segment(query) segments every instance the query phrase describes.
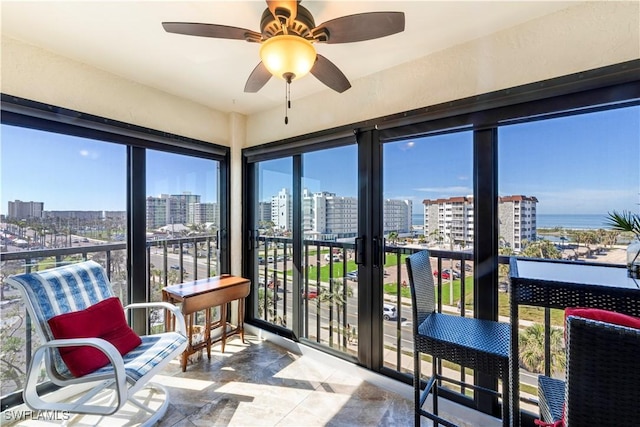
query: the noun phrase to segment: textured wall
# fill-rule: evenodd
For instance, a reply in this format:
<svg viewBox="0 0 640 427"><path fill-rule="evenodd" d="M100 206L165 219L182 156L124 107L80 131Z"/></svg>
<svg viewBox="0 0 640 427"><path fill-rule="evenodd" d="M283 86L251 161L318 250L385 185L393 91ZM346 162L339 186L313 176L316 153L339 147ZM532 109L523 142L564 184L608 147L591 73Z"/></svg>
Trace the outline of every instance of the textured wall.
<svg viewBox="0 0 640 427"><path fill-rule="evenodd" d="M2 37L1 49L2 65L2 84L1 89L3 93L62 107L170 133L228 146L230 138L227 114L215 111L201 105L131 81L10 38Z"/></svg>
<svg viewBox="0 0 640 427"><path fill-rule="evenodd" d="M416 61L352 82L353 88L342 94L327 91L296 102L287 127L283 124L281 107L247 117L222 113L11 39L2 38L2 92L9 94L171 133L232 147L231 207L232 273L240 273L241 223L241 148L423 107L470 96L640 58L640 2L628 2L595 2L583 3L559 12L492 35L433 54Z"/></svg>
<svg viewBox="0 0 640 427"><path fill-rule="evenodd" d="M330 90L296 102L289 115L289 125L285 126L282 119L282 107L252 115L248 118L247 141L249 146L401 112L484 93L640 58L640 1L629 2L594 2L584 3L465 44L459 45L409 63L352 82L352 88L340 95Z"/></svg>

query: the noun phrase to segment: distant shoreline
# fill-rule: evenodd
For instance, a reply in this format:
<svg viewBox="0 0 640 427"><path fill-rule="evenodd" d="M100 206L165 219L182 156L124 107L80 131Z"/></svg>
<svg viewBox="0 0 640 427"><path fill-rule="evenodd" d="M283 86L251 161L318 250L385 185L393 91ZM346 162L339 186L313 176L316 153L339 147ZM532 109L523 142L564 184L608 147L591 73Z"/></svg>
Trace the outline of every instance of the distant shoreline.
<svg viewBox="0 0 640 427"><path fill-rule="evenodd" d="M538 231L543 230L552 230L556 228L561 228L564 230L594 230L603 229L607 230L612 228L605 226L607 214L538 214L536 220L536 227ZM423 216L420 214L412 214L412 226L418 226L423 225Z"/></svg>

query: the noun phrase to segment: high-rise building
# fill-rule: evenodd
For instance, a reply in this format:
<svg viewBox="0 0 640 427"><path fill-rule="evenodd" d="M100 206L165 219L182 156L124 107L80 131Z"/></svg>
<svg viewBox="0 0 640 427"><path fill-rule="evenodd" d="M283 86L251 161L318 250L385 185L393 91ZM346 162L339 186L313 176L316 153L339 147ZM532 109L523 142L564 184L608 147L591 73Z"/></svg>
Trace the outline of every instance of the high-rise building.
<svg viewBox="0 0 640 427"><path fill-rule="evenodd" d="M454 197L446 199L424 200L424 235L430 240L456 247L466 247L472 244L474 236L474 221L473 196L462 197Z"/></svg>
<svg viewBox="0 0 640 427"><path fill-rule="evenodd" d="M386 199L384 202L384 211L383 228L385 234L392 232L403 233L411 232L412 220L411 216L412 212L412 200Z"/></svg>
<svg viewBox="0 0 640 427"><path fill-rule="evenodd" d="M320 192L312 193L305 189L303 193L302 201L303 207L302 211L303 221L304 238L315 240L331 240L356 237L358 229L358 198L348 196L340 196L330 192ZM393 231L402 233L411 231L411 218L412 202L407 200L386 199L384 203L384 233Z"/></svg>
<svg viewBox="0 0 640 427"><path fill-rule="evenodd" d="M149 196L146 200L146 226L148 230L154 230L168 224L167 215L168 198Z"/></svg>
<svg viewBox="0 0 640 427"><path fill-rule="evenodd" d="M275 196L272 196L271 203L271 220L274 224L274 226L282 231L289 231L292 229L293 215L293 201L288 189L284 188Z"/></svg>
<svg viewBox="0 0 640 427"><path fill-rule="evenodd" d="M196 203L200 203L201 195L194 195L189 192L184 192L181 194L176 194L167 196L169 200L168 209L169 209L168 216L168 220L167 224L193 224L194 222L188 220L188 208L190 204Z"/></svg>
<svg viewBox="0 0 640 427"><path fill-rule="evenodd" d="M313 193L305 189L302 198L303 210L302 208L304 238L310 240L332 240L353 237L357 235L357 198L338 196L334 193L326 192L319 192Z"/></svg>
<svg viewBox="0 0 640 427"><path fill-rule="evenodd" d="M257 219L258 223L262 226L266 223L271 221L271 203L267 202L259 202L258 204Z"/></svg>
<svg viewBox="0 0 640 427"><path fill-rule="evenodd" d="M189 192L185 192L181 194L173 195L162 194L158 197L149 196L146 200L146 215L147 229L156 229L168 224L187 224L195 222L189 222L188 213L189 204L199 204L201 195L194 195Z"/></svg>
<svg viewBox="0 0 640 427"><path fill-rule="evenodd" d="M201 224L210 223L219 224L219 211L217 203L189 203L187 206L187 224Z"/></svg>
<svg viewBox="0 0 640 427"><path fill-rule="evenodd" d="M23 202L19 200L14 201L9 201L8 203L7 218L20 219L39 218L43 218L44 202Z"/></svg>
<svg viewBox="0 0 640 427"><path fill-rule="evenodd" d="M446 199L424 200L424 234L430 240L459 247L468 247L472 244L474 237L474 208L472 195L464 197L453 197ZM499 232L501 244L510 247L517 252L521 251L524 240L532 241L536 239L536 210L537 198L519 195L499 197L498 207L499 225Z"/></svg>
<svg viewBox="0 0 640 427"><path fill-rule="evenodd" d="M529 197L521 195L514 195L499 198L498 214L500 235L499 237L502 243L511 247L514 251L519 252L523 247L524 240L533 241L537 239L537 230L536 205L538 201L536 197Z"/></svg>

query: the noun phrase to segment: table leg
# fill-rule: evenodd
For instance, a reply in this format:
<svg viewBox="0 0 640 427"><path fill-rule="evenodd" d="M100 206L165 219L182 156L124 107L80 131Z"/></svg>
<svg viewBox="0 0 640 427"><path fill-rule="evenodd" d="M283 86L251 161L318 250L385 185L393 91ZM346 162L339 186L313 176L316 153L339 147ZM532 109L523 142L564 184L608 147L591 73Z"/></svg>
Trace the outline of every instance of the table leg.
<svg viewBox="0 0 640 427"><path fill-rule="evenodd" d="M164 324L165 322L165 332L175 330L173 326L173 322L172 321L174 320L171 312L167 309L165 309ZM168 302L172 303L172 302L169 297L165 291L162 291L162 301L164 302Z"/></svg>
<svg viewBox="0 0 640 427"><path fill-rule="evenodd" d="M227 327L226 323L227 313L227 303L225 303L221 305L221 313L220 324L222 328L222 335L221 342L222 342L221 346L221 350L224 354L225 349L226 339L226 333Z"/></svg>
<svg viewBox="0 0 640 427"><path fill-rule="evenodd" d="M244 334L244 326L243 322L244 316L244 310L245 298L242 298L238 300L239 307L238 308L238 327L240 332L241 340L243 344L245 343Z"/></svg>
<svg viewBox="0 0 640 427"><path fill-rule="evenodd" d="M182 372L186 372L186 369L188 358L193 346L192 342L193 330L193 314L187 314L188 324L188 339L187 348L183 351L182 355L181 364Z"/></svg>
<svg viewBox="0 0 640 427"><path fill-rule="evenodd" d="M519 390L519 348L518 344L519 334L519 321L518 304L514 297L515 293L517 292L512 284L510 291L510 295L511 299L510 304L511 331L510 344L511 353L509 362L510 366L510 393L511 407L510 414L512 427L520 427Z"/></svg>
<svg viewBox="0 0 640 427"><path fill-rule="evenodd" d="M208 360L211 360L211 308L207 308L205 311L205 336L204 338L206 343Z"/></svg>

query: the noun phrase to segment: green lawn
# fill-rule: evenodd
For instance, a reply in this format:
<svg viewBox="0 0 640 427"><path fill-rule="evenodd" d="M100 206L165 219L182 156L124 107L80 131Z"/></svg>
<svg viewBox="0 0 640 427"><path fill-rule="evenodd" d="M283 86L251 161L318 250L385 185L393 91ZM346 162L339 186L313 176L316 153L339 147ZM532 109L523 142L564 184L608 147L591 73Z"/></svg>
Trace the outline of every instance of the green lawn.
<svg viewBox="0 0 640 427"><path fill-rule="evenodd" d="M333 278L340 279L344 277L348 272L356 270L358 268L354 260L348 260L346 266L346 273L343 269L343 262L333 263ZM328 283L330 278L330 267L328 265L320 267L320 281L323 282ZM308 276L310 280L317 280L318 274L318 269L315 265L311 265L308 269Z"/></svg>
<svg viewBox="0 0 640 427"><path fill-rule="evenodd" d="M467 306L472 305L473 289L473 277L465 277L465 302ZM451 288L449 280L443 280L442 285L442 301L445 305L449 304L451 291ZM458 279L453 281L453 299L455 305L460 298L461 292L461 281ZM388 283L384 285L384 294L397 295L397 287L396 283ZM410 290L407 286L401 289L401 297L411 298ZM437 297L437 289L436 291L436 299Z"/></svg>
<svg viewBox="0 0 640 427"><path fill-rule="evenodd" d="M520 306L519 312L519 316L521 320L533 321L539 323L543 323L544 319L544 309L540 307ZM465 305L468 309L472 309L473 305L473 276L465 277ZM509 297L508 293L499 292L499 315L509 317ZM564 322L564 315L562 310L553 309L551 312L551 324L555 326L562 326ZM451 287L448 279L443 279L442 286L442 300L443 304L448 305L450 301L450 297ZM459 301L461 293L460 288L461 280L453 280L453 298L454 306ZM337 279L343 278L345 274L343 271L343 262L333 264L333 277ZM393 283L386 283L383 285L384 293L390 295L397 295L397 286L395 282ZM320 267L320 281L326 283L329 281L329 265ZM391 254L386 257L385 267L398 266L397 254ZM309 279L315 281L317 278L317 267L313 265L308 268ZM357 266L353 260L348 260L347 265L346 272L357 270ZM407 286L400 289L401 297L410 298L410 290ZM401 262L404 263L404 259L408 255L401 255ZM288 270L287 275L292 276L292 271ZM356 286L355 281L349 286Z"/></svg>

